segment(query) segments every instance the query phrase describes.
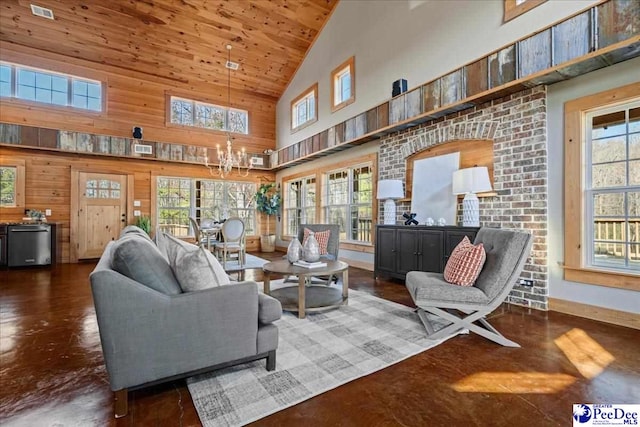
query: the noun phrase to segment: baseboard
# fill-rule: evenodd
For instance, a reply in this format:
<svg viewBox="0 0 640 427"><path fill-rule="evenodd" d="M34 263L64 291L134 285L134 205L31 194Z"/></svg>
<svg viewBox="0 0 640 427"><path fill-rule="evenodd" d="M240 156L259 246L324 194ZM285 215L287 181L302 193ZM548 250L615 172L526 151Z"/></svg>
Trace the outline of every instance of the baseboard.
<svg viewBox="0 0 640 427"><path fill-rule="evenodd" d="M571 301L553 298L548 298L549 308L550 310L586 318L636 329L640 329L640 316L634 313L600 307Z"/></svg>

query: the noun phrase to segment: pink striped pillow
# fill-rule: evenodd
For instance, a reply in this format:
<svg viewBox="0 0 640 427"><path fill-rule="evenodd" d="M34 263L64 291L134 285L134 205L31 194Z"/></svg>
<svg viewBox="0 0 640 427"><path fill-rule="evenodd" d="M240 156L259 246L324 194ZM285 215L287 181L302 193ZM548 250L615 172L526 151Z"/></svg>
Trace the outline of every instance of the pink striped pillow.
<svg viewBox="0 0 640 427"><path fill-rule="evenodd" d="M313 232L314 236L318 243L320 251L320 255L328 255L327 249L331 230L327 230L318 232L319 231ZM309 228L304 228L303 246L312 230L308 229Z"/></svg>
<svg viewBox="0 0 640 427"><path fill-rule="evenodd" d="M444 278L448 283L464 286L472 286L479 275L486 260L486 254L482 243L474 246L465 235L463 240L454 248L447 262L444 272Z"/></svg>

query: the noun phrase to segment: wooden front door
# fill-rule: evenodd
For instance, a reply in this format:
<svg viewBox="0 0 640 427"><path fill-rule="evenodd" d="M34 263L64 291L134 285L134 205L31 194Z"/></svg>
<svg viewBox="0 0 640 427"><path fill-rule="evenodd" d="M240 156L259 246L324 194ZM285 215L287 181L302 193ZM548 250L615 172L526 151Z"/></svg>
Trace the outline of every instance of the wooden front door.
<svg viewBox="0 0 640 427"><path fill-rule="evenodd" d="M96 258L101 256L105 247L109 241L117 239L122 229L126 224L127 188L127 175L96 173L90 173L80 172L78 184L78 229L77 238L79 259Z"/></svg>

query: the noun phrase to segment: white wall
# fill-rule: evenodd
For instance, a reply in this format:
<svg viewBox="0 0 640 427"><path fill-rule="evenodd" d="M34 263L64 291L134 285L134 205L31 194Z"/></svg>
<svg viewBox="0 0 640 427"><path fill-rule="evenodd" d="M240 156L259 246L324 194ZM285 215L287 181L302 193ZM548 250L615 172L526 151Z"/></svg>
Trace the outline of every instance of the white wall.
<svg viewBox="0 0 640 427"><path fill-rule="evenodd" d="M550 297L640 314L640 292L570 282L563 280L563 270L557 263L563 261L564 213L563 199L564 179L563 164L564 102L636 82L640 80L640 58L636 58L580 77L553 85L548 88L548 107L547 111L548 129L548 137L549 197L548 201L549 217L549 251L548 255L550 276L549 283Z"/></svg>
<svg viewBox="0 0 640 427"><path fill-rule="evenodd" d="M280 148L304 139L362 112L390 98L392 82L400 78L407 79L409 87L415 87L456 69L516 40L598 2L598 0L555 0L547 2L503 25L503 0L440 0L420 1L412 0L360 1L342 0L338 5L277 105L276 147ZM330 110L330 73L334 68L355 54L356 84L356 102L332 114ZM292 135L290 129L290 101L315 82L319 83L319 121Z"/></svg>

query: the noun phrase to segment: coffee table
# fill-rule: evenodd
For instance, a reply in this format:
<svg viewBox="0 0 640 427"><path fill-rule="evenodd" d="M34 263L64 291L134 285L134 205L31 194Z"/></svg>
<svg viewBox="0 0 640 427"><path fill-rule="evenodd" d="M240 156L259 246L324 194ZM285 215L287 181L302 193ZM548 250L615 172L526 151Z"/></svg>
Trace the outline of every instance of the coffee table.
<svg viewBox="0 0 640 427"><path fill-rule="evenodd" d="M323 310L345 304L348 298L348 264L341 261L328 261L326 267L310 268L299 267L291 264L286 260L281 260L267 263L263 266L264 276L264 293L272 296L281 302L283 310L292 311L298 311L298 318L304 318L307 312ZM289 286L273 290L270 289L271 273L286 275L298 275L298 286ZM311 278L319 276L330 276L334 274L340 274L342 279L342 291L333 287L325 285L312 285Z"/></svg>

